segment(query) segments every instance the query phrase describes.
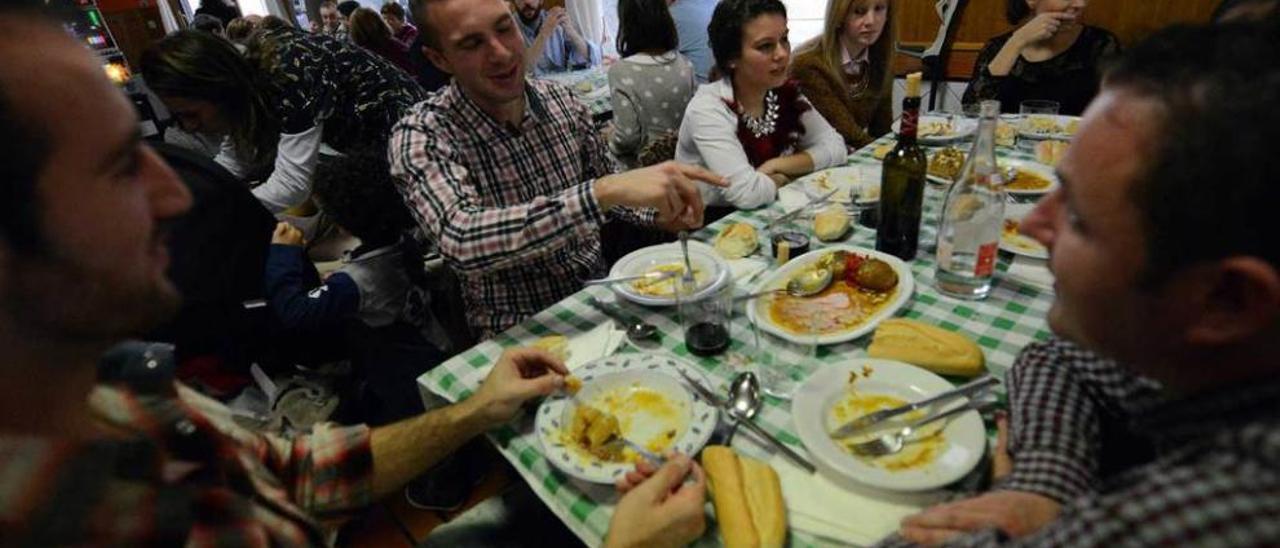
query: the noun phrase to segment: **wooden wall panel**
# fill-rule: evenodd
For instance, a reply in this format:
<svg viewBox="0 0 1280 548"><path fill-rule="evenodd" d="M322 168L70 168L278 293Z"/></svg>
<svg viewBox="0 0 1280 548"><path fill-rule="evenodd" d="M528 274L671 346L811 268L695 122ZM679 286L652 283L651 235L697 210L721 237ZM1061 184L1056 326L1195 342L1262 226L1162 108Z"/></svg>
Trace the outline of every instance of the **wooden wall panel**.
<svg viewBox="0 0 1280 548"><path fill-rule="evenodd" d="M1206 22L1220 0L1135 1L1129 0L1101 0L1090 3L1085 12L1085 22L1105 28L1115 33L1124 45L1132 44L1162 27L1179 22ZM1006 0L969 0L955 30L952 53L948 66L947 77L953 79L966 79L972 74L972 66L977 52L988 39L1012 29L1004 17ZM922 49L931 44L940 22L932 0L897 0L900 45L904 48ZM919 66L918 61L906 55L899 55L894 68L901 74Z"/></svg>

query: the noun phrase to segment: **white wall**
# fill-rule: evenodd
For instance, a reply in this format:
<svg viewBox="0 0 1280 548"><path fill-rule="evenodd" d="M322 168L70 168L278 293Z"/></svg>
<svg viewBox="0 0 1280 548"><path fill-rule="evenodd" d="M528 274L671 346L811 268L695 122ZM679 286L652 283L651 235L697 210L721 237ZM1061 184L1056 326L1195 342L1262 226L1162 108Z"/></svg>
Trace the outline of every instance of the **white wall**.
<svg viewBox="0 0 1280 548"><path fill-rule="evenodd" d="M790 40L794 48L821 34L823 29L823 23L826 7L826 0L782 0L788 11L788 26L790 33Z"/></svg>

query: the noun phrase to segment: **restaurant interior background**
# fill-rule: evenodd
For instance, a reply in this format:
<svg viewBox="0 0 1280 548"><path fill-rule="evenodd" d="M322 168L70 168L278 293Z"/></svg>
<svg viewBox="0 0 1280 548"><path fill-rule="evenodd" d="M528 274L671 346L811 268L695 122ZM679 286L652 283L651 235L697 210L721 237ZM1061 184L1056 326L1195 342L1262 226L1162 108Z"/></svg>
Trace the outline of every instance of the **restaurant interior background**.
<svg viewBox="0 0 1280 548"><path fill-rule="evenodd" d="M947 83L932 92L934 78L925 78L925 110L959 112L962 93L972 73L975 58L986 39L1011 29L1003 16L1004 0L898 0L901 12L897 20L900 43L894 71L900 76L920 69L922 52L934 44L940 30L939 4L959 1L946 47L940 48L939 69L933 75ZM201 0L98 0L96 4L120 51L131 67L136 67L143 50L167 33L185 27L188 15L198 8ZM1112 30L1124 44L1131 44L1158 28L1180 21L1201 21L1208 18L1218 0L1179 0L1155 2L1094 2L1086 13L1087 22ZM314 17L320 0L237 0L244 14L275 15L304 24ZM822 0L782 0L788 6L793 42L799 44L820 33L826 2ZM895 88L894 107L898 110L905 83L900 77ZM151 106L161 120L168 118L163 108L153 100ZM616 6L616 0L601 0L606 13ZM358 0L376 10L383 0ZM546 6L564 5L565 0L544 0ZM76 0L85 7L94 4L94 0Z"/></svg>

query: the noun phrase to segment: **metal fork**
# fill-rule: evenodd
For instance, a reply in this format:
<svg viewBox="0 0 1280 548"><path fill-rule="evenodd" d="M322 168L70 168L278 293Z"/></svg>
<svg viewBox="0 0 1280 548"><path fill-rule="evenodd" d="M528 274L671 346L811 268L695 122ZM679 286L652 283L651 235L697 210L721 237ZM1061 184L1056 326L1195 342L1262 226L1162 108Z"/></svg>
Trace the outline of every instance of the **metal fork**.
<svg viewBox="0 0 1280 548"><path fill-rule="evenodd" d="M993 405L993 402L978 402L966 404L932 416L897 430L867 441L847 445L853 452L867 456L877 457L897 453L905 447L906 440L915 433L916 429L931 423L962 413L972 410L983 410Z"/></svg>

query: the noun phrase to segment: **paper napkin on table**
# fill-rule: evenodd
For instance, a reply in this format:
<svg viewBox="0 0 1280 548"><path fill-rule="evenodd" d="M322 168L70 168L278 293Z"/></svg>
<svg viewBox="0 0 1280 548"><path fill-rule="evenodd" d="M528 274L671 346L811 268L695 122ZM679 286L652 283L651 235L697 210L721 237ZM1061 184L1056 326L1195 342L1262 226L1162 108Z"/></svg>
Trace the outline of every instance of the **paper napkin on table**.
<svg viewBox="0 0 1280 548"><path fill-rule="evenodd" d="M872 544L897 531L901 520L943 500L945 493L915 494L865 493L843 488L819 473L810 474L794 465L782 455L775 455L770 462L779 475L788 513L788 525L794 531L855 545L867 545Z"/></svg>
<svg viewBox="0 0 1280 548"><path fill-rule="evenodd" d="M1048 268L1046 260L1020 256L1015 256L1005 275L1045 290L1053 291L1054 277Z"/></svg>
<svg viewBox="0 0 1280 548"><path fill-rule="evenodd" d="M727 261L733 280L743 282L758 272L768 267L768 262L762 258L758 257L747 257Z"/></svg>
<svg viewBox="0 0 1280 548"><path fill-rule="evenodd" d="M613 354L625 338L625 333L616 327L613 321L606 321L586 332L573 335L567 337L567 344L569 356L565 363L568 369L573 370L588 362L608 356Z"/></svg>

